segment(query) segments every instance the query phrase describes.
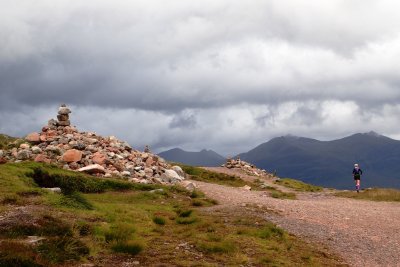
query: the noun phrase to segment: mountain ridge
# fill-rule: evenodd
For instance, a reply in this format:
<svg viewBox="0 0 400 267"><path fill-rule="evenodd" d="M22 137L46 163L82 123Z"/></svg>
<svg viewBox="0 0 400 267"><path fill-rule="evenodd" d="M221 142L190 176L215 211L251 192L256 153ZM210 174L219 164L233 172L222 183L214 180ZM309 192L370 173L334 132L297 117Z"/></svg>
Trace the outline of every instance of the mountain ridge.
<svg viewBox="0 0 400 267"><path fill-rule="evenodd" d="M216 152L212 150L207 149L203 149L198 152L186 151L180 148L174 148L169 150L158 153L159 156L169 161L177 162L190 165L199 166L203 166L212 167L219 166L225 162L227 159Z"/></svg>
<svg viewBox="0 0 400 267"><path fill-rule="evenodd" d="M354 163L359 163L365 174L362 180L362 185L370 187L374 186L385 187L393 187L400 188L400 179L394 175L400 171L399 163L400 157L400 141L381 135L371 131L367 133L358 133L339 139L328 141L321 141L314 139L302 137L284 136L274 138L255 147L247 152L237 155L242 159L250 162L261 168L277 172L279 176L296 178L306 182L328 187L343 189L351 188L352 182L351 170Z"/></svg>

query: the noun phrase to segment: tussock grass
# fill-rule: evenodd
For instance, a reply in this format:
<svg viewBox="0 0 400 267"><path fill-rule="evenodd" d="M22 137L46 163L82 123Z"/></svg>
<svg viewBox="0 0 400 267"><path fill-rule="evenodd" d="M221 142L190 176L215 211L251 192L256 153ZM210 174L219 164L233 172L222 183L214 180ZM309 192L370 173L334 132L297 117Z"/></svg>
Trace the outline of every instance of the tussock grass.
<svg viewBox="0 0 400 267"><path fill-rule="evenodd" d="M37 248L37 250L43 258L47 260L52 263L61 263L67 261L75 260L79 260L81 257L89 254L89 249L83 242L78 239L72 237L66 236L57 236L59 237L49 238L45 239Z"/></svg>
<svg viewBox="0 0 400 267"><path fill-rule="evenodd" d="M318 192L323 190L323 188L322 187L309 184L303 182L298 180L287 178L283 178L278 180L274 183L293 189L297 191L306 192Z"/></svg>
<svg viewBox="0 0 400 267"><path fill-rule="evenodd" d="M228 241L225 241L221 242L202 242L198 244L199 249L202 251L206 253L227 253L229 254L235 252L237 248L234 243Z"/></svg>
<svg viewBox="0 0 400 267"><path fill-rule="evenodd" d="M347 191L338 192L335 194L336 196L352 198L357 199L369 200L374 201L385 201L400 202L400 190L393 189L379 188L371 188L373 189L369 189L361 190L360 193Z"/></svg>
<svg viewBox="0 0 400 267"><path fill-rule="evenodd" d="M140 253L144 248L145 247L141 244L137 242L133 241L128 241L130 242L126 242L118 243L113 246L112 245L112 250L119 253L125 253L131 255L136 255Z"/></svg>
<svg viewBox="0 0 400 267"><path fill-rule="evenodd" d="M153 222L158 225L165 225L166 223L166 222L165 218L157 216L153 218Z"/></svg>

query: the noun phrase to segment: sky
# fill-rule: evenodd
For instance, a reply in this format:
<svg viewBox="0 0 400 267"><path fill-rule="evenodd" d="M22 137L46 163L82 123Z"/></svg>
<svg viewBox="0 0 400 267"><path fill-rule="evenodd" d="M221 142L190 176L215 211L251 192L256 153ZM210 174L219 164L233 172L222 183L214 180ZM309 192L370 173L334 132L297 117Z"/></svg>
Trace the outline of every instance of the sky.
<svg viewBox="0 0 400 267"><path fill-rule="evenodd" d="M254 0L250 1L212 0L191 1L121 0L106 1L100 0L71 1L67 0L0 0L0 132L17 137L39 130L52 118L56 118L59 105L65 102L71 109L71 123L81 131L88 131L107 136L112 135L129 142L134 148L141 149L148 144L154 153L177 147L190 151L212 149L226 157L247 151L272 138L288 134L326 140L341 138L355 133L373 131L400 140L399 114L400 105L400 2L393 0L332 0L328 1L300 0Z"/></svg>

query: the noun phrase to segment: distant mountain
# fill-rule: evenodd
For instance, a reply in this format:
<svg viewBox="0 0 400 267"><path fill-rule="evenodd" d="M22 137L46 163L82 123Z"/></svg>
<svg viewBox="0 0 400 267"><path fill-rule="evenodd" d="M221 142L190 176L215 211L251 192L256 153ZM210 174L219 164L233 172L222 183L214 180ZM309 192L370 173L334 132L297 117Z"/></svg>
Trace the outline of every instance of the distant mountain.
<svg viewBox="0 0 400 267"><path fill-rule="evenodd" d="M359 133L341 139L330 141L321 141L304 137L288 136L278 137L260 145L249 151L239 155L241 159L252 163L271 172L276 170L278 176L295 178L313 184L341 189L348 189L353 188L352 171L354 163L359 163L361 168L364 172L362 179L362 187L387 187L400 188L400 141L392 139L373 132L368 133Z"/></svg>
<svg viewBox="0 0 400 267"><path fill-rule="evenodd" d="M163 158L169 161L177 162L190 165L199 166L207 166L209 167L218 166L226 162L226 158L211 150L206 150L204 149L198 152L191 152L185 151L179 148L175 148L170 150L159 153L158 155Z"/></svg>

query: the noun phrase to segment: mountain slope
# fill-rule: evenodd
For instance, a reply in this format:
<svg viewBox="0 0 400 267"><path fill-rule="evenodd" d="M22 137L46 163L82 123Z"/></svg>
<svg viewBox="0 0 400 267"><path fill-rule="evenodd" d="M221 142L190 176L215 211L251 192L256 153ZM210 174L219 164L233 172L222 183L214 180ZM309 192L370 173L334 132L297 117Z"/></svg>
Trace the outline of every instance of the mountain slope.
<svg viewBox="0 0 400 267"><path fill-rule="evenodd" d="M320 141L308 138L288 136L275 138L267 142L260 145L246 153L239 154L240 158L270 171L276 171L280 177L291 177L300 179L306 182L328 187L341 188L352 188L352 169L354 163L359 163L365 174L362 179L362 185L365 187L391 187L400 188L400 177L396 174L400 173L400 141L394 140L387 137L371 132L369 133L357 134L337 140L331 141Z"/></svg>
<svg viewBox="0 0 400 267"><path fill-rule="evenodd" d="M206 150L204 149L198 152L191 152L185 151L179 148L175 148L170 150L159 153L158 155L163 158L169 161L178 162L190 165L199 166L207 166L209 167L218 166L225 162L226 160L224 157L215 152L211 150Z"/></svg>

